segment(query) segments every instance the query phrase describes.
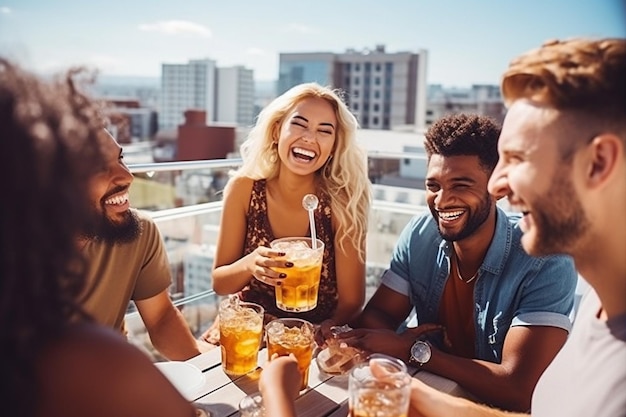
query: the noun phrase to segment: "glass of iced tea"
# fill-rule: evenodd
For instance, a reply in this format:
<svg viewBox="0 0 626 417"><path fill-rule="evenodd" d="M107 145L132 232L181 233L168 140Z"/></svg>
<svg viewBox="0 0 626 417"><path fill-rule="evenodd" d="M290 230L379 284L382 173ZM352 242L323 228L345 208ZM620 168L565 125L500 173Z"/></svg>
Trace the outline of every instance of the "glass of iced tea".
<svg viewBox="0 0 626 417"><path fill-rule="evenodd" d="M271 268L275 271L286 274L286 278L282 281L281 285L275 287L276 304L279 309L291 312L304 312L314 309L317 305L318 294L324 248L324 243L316 238L317 246L316 250L311 247L312 239L303 237L287 237L274 240L269 244L271 248L285 252L284 260L292 262L295 266L288 268Z"/></svg>
<svg viewBox="0 0 626 417"><path fill-rule="evenodd" d="M349 375L349 417L408 417L410 390L410 383L411 379L403 362L390 356L379 354L372 354L367 361L354 365Z"/></svg>
<svg viewBox="0 0 626 417"><path fill-rule="evenodd" d="M264 308L258 304L240 301L238 297L232 296L222 301L219 306L219 319L221 360L224 371L230 375L243 375L256 369L258 354L262 339Z"/></svg>
<svg viewBox="0 0 626 417"><path fill-rule="evenodd" d="M314 343L314 326L309 322L305 320L293 318L282 318L271 321L265 327L266 333L268 356L270 360L274 354L281 356L287 356L293 353L298 363L298 367L302 378L300 389L306 389L308 382L309 369L312 358Z"/></svg>

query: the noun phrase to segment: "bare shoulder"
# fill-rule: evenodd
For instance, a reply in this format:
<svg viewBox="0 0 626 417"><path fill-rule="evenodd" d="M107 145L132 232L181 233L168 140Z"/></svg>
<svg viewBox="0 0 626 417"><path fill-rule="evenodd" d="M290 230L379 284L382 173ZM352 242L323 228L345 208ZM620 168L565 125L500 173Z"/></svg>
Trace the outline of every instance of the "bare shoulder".
<svg viewBox="0 0 626 417"><path fill-rule="evenodd" d="M67 331L55 341L45 347L38 363L38 372L41 383L40 407L43 415L68 417L89 415L93 417L110 415L159 416L192 416L193 409L153 364L147 355L127 342L122 335L109 329L94 325L77 325Z"/></svg>
<svg viewBox="0 0 626 417"><path fill-rule="evenodd" d="M234 177L229 180L224 190L224 200L231 204L238 204L247 207L249 202L255 180L251 178L239 176L240 177Z"/></svg>

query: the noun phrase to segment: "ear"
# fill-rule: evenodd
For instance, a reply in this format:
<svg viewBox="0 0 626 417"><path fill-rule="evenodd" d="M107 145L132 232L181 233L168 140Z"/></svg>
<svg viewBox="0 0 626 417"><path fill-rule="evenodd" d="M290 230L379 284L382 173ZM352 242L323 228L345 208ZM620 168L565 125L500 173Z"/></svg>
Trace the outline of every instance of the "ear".
<svg viewBox="0 0 626 417"><path fill-rule="evenodd" d="M588 175L588 183L592 188L601 187L617 172L617 166L621 160L625 159L624 152L624 145L619 137L614 134L607 133L596 136L590 143L589 147L591 154L591 158Z"/></svg>

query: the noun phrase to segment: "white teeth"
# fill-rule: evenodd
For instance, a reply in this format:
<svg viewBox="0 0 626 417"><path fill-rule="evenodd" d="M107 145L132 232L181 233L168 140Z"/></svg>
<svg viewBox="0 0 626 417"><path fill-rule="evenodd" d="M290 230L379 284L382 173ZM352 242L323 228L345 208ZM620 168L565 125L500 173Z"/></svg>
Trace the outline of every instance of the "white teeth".
<svg viewBox="0 0 626 417"><path fill-rule="evenodd" d="M453 220L459 217L463 214L463 211L455 211L451 212L438 212L439 217L445 220Z"/></svg>
<svg viewBox="0 0 626 417"><path fill-rule="evenodd" d="M297 147L293 149L293 152L296 153L301 154L310 158L314 158L316 155L316 153L312 151L305 149Z"/></svg>
<svg viewBox="0 0 626 417"><path fill-rule="evenodd" d="M126 203L129 199L129 195L126 191L124 194L109 198L110 199L105 200L105 204L108 205L120 205Z"/></svg>

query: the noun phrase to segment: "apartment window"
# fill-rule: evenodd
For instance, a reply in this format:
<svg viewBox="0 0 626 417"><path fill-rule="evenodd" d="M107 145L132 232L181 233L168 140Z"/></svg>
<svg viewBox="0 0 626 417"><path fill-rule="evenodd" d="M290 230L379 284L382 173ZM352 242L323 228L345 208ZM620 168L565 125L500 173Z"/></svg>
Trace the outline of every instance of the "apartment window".
<svg viewBox="0 0 626 417"><path fill-rule="evenodd" d="M382 71L381 70L381 65L380 63L376 63L375 67L375 71L378 72Z"/></svg>
<svg viewBox="0 0 626 417"><path fill-rule="evenodd" d="M374 80L375 84L376 86L377 84L377 86L381 84L381 80L380 77L376 76Z"/></svg>
<svg viewBox="0 0 626 417"><path fill-rule="evenodd" d="M374 116L372 120L372 124L375 126L377 126L379 123L379 118L376 116Z"/></svg>
<svg viewBox="0 0 626 417"><path fill-rule="evenodd" d="M352 106L353 110L358 111L359 109L359 104L358 102L354 102Z"/></svg>
<svg viewBox="0 0 626 417"><path fill-rule="evenodd" d="M361 67L360 69L360 65L359 63L355 63L355 71L360 71Z"/></svg>
<svg viewBox="0 0 626 417"><path fill-rule="evenodd" d="M378 112L380 108L379 104L378 103L374 103L376 104L373 104L373 110L374 112Z"/></svg>

